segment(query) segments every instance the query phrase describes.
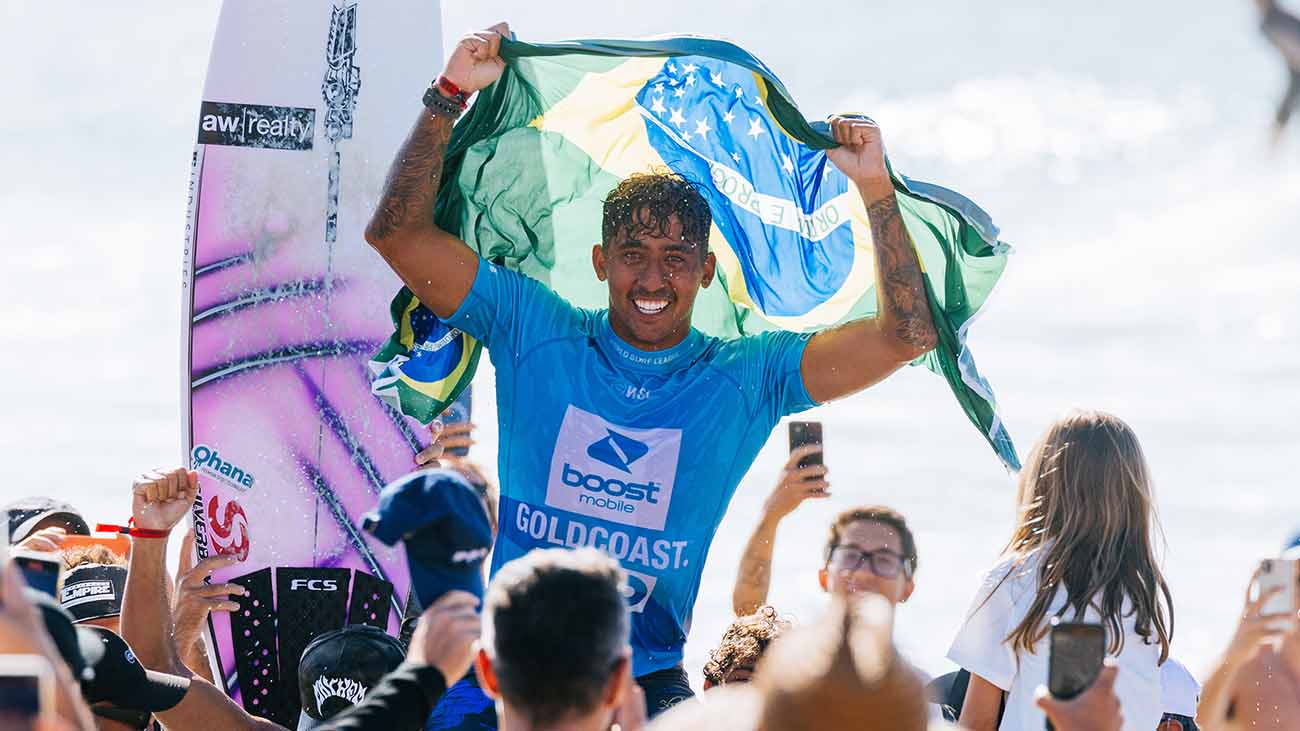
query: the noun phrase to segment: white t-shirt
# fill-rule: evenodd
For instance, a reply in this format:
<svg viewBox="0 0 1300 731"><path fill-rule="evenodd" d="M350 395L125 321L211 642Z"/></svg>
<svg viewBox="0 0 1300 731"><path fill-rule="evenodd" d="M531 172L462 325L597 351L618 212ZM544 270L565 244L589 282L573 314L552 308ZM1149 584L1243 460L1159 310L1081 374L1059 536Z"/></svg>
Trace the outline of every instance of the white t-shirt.
<svg viewBox="0 0 1300 731"><path fill-rule="evenodd" d="M1162 703L1162 711L1194 718L1199 701L1201 687L1199 682L1186 667L1171 656L1161 667Z"/></svg>
<svg viewBox="0 0 1300 731"><path fill-rule="evenodd" d="M1007 559L988 572L964 623L948 651L948 659L1009 693L1000 731L1041 731L1045 726L1045 716L1035 703L1035 689L1047 681L1048 639L1045 634L1031 653L1018 656L1004 640L1026 616L1035 596L1040 553L1033 553L1018 567ZM1158 666L1160 646L1146 644L1135 634L1131 616L1125 626L1125 643L1117 660L1119 667L1116 688L1124 718L1123 731L1153 731L1161 720L1161 675ZM1054 598L1047 615L1052 616L1066 604L1066 593L1061 587ZM1081 621L1100 622L1100 615L1091 607Z"/></svg>

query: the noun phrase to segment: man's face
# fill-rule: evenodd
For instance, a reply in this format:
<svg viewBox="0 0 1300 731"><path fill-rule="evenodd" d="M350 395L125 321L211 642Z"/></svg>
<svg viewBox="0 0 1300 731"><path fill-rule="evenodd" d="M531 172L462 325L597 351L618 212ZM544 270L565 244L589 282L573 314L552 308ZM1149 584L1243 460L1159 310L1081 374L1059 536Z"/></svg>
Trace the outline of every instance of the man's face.
<svg viewBox="0 0 1300 731"><path fill-rule="evenodd" d="M630 345L642 350L651 351L667 349L682 341L689 332L694 300L700 288L709 286L713 278L716 264L713 254L703 254L708 243L683 240L681 222L674 213L662 230L634 231L620 230L610 242L593 247L593 265L599 280L608 282L610 322L616 334Z"/></svg>
<svg viewBox="0 0 1300 731"><path fill-rule="evenodd" d="M819 573L819 580L823 589L834 594L854 594L866 592L879 594L895 605L906 600L914 590L914 584L902 561L903 551L901 538L896 530L889 525L876 521L862 520L848 524L842 531L839 545L832 551L831 560ZM898 565L894 576L883 576L892 564Z"/></svg>

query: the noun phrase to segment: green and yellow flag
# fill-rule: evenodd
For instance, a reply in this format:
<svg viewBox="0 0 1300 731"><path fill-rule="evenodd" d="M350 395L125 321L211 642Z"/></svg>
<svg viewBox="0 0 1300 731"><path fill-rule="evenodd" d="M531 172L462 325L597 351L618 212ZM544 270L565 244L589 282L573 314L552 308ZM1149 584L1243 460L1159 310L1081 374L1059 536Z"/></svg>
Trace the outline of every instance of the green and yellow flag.
<svg viewBox="0 0 1300 731"><path fill-rule="evenodd" d="M866 210L854 185L827 160L824 150L834 146L823 123L810 123L799 114L784 87L763 63L732 43L697 36L635 41L600 40L544 44L503 41L501 51L507 67L499 81L484 90L453 132L435 217L440 226L460 237L484 257L542 281L577 307L606 307L607 291L591 272L590 248L600 241L603 199L620 180L633 173L668 169L700 184L714 216L709 245L718 260L718 281L696 299L693 326L708 334L729 339L776 328L806 333L875 314L874 259ZM969 327L1004 270L1010 248L997 240L997 230L983 211L958 193L893 172L901 213L920 257L940 338L938 347L918 361L945 378L963 409L1009 469L1019 469L1013 444L998 415L992 390L977 370L966 341ZM375 393L425 423L447 406L471 378L481 346L466 334L444 325L404 288L391 305L396 331L372 361Z"/></svg>

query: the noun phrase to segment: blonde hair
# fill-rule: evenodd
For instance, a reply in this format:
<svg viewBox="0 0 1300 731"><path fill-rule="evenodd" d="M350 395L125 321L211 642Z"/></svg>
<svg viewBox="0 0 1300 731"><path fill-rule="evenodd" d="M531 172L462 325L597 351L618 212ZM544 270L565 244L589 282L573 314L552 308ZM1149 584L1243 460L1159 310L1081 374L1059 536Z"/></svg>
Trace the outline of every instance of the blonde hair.
<svg viewBox="0 0 1300 731"><path fill-rule="evenodd" d="M1118 654L1123 650L1125 616L1133 616L1136 634L1148 644L1160 643L1160 663L1166 660L1173 629L1172 598L1152 550L1152 534L1159 531L1148 466L1134 431L1118 417L1099 411L1072 411L1055 422L1034 447L1020 475L1018 493L1019 521L1003 553L1020 565L1032 552L1042 551L1038 565L1037 592L1024 619L1005 638L1013 650L1031 652L1048 631L1048 612L1058 589L1063 587L1068 599L1057 616L1073 609L1073 618L1081 618L1090 604L1097 609L1107 630L1109 653ZM1125 599L1130 603L1129 614L1124 614Z"/></svg>

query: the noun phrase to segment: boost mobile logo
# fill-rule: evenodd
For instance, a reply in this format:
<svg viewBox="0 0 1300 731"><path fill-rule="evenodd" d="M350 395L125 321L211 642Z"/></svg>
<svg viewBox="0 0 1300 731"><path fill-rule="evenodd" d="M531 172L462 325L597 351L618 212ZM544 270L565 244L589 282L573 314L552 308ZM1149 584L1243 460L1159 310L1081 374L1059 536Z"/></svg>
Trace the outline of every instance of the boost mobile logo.
<svg viewBox="0 0 1300 731"><path fill-rule="evenodd" d="M681 443L681 430L674 428L635 428L610 423L601 417L571 405L561 425L552 459L546 498L547 505L576 513L655 530L663 530L671 500Z"/></svg>
<svg viewBox="0 0 1300 731"><path fill-rule="evenodd" d="M589 456L626 473L630 473L629 466L649 452L649 447L645 444L608 429L608 437L590 445L587 450Z"/></svg>
<svg viewBox="0 0 1300 731"><path fill-rule="evenodd" d="M315 116L315 109L203 101L201 106L200 125L197 142L203 144L251 147L286 150L312 150Z"/></svg>

